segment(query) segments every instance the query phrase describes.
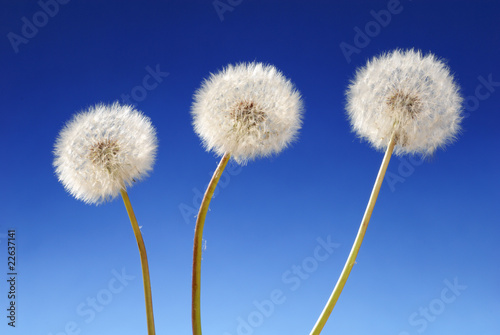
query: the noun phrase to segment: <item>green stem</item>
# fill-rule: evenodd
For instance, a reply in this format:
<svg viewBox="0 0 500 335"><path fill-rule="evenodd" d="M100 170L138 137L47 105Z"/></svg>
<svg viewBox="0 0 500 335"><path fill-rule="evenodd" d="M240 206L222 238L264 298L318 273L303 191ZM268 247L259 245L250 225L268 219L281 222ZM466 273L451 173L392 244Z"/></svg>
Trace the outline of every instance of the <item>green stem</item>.
<svg viewBox="0 0 500 335"><path fill-rule="evenodd" d="M327 321L341 293L353 267L371 217L385 174L396 142L395 138L395 134L393 134L389 143L374 185L372 192L359 229L355 240L347 260L335 287L325 307L315 325L309 335L319 335Z"/></svg>
<svg viewBox="0 0 500 335"><path fill-rule="evenodd" d="M154 319L153 310L151 288L150 280L148 263L145 245L142 236L140 229L127 193L123 188L121 194L129 217L137 242L139 250L140 255L143 279L145 299L147 321L148 331L148 335L155 335Z"/></svg>
<svg viewBox="0 0 500 335"><path fill-rule="evenodd" d="M202 335L201 327L200 306L200 290L201 270L202 248L202 240L204 223L209 206L212 197L218 182L230 158L230 154L226 153L222 158L217 168L214 173L205 193L198 214L196 223L194 240L193 251L192 289L192 321L193 335Z"/></svg>

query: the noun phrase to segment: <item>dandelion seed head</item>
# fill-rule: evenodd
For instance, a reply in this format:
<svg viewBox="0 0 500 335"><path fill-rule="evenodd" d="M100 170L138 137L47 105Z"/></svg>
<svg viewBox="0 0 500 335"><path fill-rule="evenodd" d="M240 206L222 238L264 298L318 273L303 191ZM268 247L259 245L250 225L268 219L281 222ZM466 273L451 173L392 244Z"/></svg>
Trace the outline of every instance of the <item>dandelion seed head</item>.
<svg viewBox="0 0 500 335"><path fill-rule="evenodd" d="M263 157L278 153L289 145L296 138L302 122L303 107L300 94L289 80L273 66L260 63L243 63L236 65L230 65L217 74L212 74L195 94L192 109L193 123L195 131L200 137L205 148L209 151L214 151L219 157L229 152L237 162L243 164L258 157Z"/></svg>
<svg viewBox="0 0 500 335"><path fill-rule="evenodd" d="M455 139L460 130L460 123L462 119L462 98L459 92L459 88L445 63L432 54L422 55L421 51L407 50L396 50L374 58L358 71L347 91L347 114L353 129L361 138L367 140L377 149L384 150L387 146L393 132L395 132L396 144L394 151L396 155L418 153L424 155L432 155L437 148L442 147Z"/></svg>
<svg viewBox="0 0 500 335"><path fill-rule="evenodd" d="M131 106L116 104L110 105L99 104L77 114L65 125L56 141L54 152L55 158L53 163L59 180L68 192L76 198L90 204L99 204L113 199L119 194L121 189L131 185L135 181L143 179L152 169L156 155L157 145L156 132L149 119Z"/></svg>

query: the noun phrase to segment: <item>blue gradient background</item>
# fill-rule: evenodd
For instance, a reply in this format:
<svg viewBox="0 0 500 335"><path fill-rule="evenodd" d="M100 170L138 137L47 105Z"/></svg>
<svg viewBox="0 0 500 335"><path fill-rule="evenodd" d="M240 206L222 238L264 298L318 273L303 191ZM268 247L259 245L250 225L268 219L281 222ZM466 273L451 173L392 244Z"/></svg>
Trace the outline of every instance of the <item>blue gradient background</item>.
<svg viewBox="0 0 500 335"><path fill-rule="evenodd" d="M207 217L202 272L202 317L204 334L308 334L321 312L348 255L383 155L358 140L350 130L344 111L345 89L358 67L377 54L396 48L417 48L446 59L468 102L460 140L421 164L409 166L394 156L387 170L405 180L391 186L385 181L354 270L323 334L413 335L418 334L500 334L499 199L499 117L500 86L493 86L491 92L482 87L481 78L500 82L499 1L401 1L398 14L347 61L339 46L343 42L354 45L356 27L362 30L375 19L370 11L386 10L389 1L235 1L221 21L211 1L71 1L63 5L16 54L7 36L11 32L20 35L24 16L31 22L41 7L34 1L3 1L0 13L2 118L1 123L0 234L14 227L17 232L18 273L17 328L7 327L6 238L0 235L0 328L1 334L146 334L140 261L134 237L121 199L98 207L83 204L66 193L54 174L52 149L59 130L74 113L98 102L111 103L141 85L149 66L170 74L136 106L151 118L157 128L160 145L155 170L148 179L128 190L143 232L150 263L157 334L190 334L190 289L194 214L179 209L194 209L219 160L204 150L192 129L189 111L193 93L205 77L231 63L254 60L273 64L291 79L303 95L306 111L299 141L278 156L228 168ZM312 262L318 238L328 239L339 245L325 261ZM281 304L275 304L264 316L253 303L271 299L272 292L282 292ZM113 280L113 270L135 277L124 286ZM87 299L105 299L92 316ZM453 294L444 283L456 281L465 288ZM305 266L311 273L293 273L294 266ZM116 293L107 296L110 283ZM489 96L473 100L476 93Z"/></svg>

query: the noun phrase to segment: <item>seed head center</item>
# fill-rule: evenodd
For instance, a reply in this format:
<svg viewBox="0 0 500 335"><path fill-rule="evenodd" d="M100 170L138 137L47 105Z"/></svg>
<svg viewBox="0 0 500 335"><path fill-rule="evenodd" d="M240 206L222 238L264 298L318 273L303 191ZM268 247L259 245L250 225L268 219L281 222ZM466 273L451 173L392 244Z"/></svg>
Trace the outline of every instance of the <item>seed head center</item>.
<svg viewBox="0 0 500 335"><path fill-rule="evenodd" d="M239 101L234 108L230 113L231 118L232 118L236 125L249 129L257 127L266 120L266 115L258 105L252 101Z"/></svg>
<svg viewBox="0 0 500 335"><path fill-rule="evenodd" d="M116 157L120 150L118 144L116 140L106 139L98 142L92 145L89 149L89 158L93 165L104 168L111 174L115 171L118 164Z"/></svg>
<svg viewBox="0 0 500 335"><path fill-rule="evenodd" d="M402 92L401 90L397 90L394 94L387 99L387 104L392 112L403 113L400 117L401 121L410 119L414 119L421 111L422 105L421 101L418 96Z"/></svg>

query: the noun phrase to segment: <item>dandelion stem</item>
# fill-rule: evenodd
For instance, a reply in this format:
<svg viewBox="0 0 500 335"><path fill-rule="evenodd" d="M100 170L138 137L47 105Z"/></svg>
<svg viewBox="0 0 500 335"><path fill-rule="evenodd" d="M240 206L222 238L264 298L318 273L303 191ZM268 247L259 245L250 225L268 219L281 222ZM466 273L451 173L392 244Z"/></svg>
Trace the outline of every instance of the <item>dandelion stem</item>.
<svg viewBox="0 0 500 335"><path fill-rule="evenodd" d="M376 179L371 195L355 240L347 260L341 274L327 303L315 325L309 335L319 335L327 321L341 293L353 267L371 217L388 165L395 145L396 139L395 133L393 133L390 140Z"/></svg>
<svg viewBox="0 0 500 335"><path fill-rule="evenodd" d="M193 250L192 290L192 321L193 335L202 335L201 327L200 306L200 288L201 270L202 248L202 240L204 223L209 206L212 197L218 182L230 158L230 154L226 153L222 158L217 168L214 173L205 193L198 213L195 230Z"/></svg>
<svg viewBox="0 0 500 335"><path fill-rule="evenodd" d="M129 216L139 249L140 256L141 262L143 279L145 299L147 321L148 331L148 335L155 335L154 319L153 310L151 288L150 280L148 263L145 245L142 236L140 229L127 193L124 189L121 189L121 193L127 212Z"/></svg>

